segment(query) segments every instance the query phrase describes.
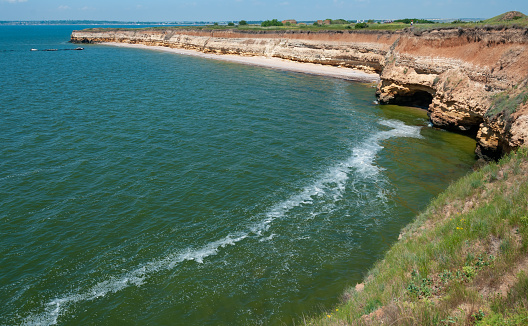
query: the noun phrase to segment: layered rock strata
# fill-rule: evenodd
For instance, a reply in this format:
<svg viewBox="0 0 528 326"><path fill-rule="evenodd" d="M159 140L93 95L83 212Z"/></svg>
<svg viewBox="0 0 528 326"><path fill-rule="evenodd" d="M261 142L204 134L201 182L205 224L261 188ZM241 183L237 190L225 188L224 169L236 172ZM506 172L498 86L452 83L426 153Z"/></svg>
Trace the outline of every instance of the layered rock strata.
<svg viewBox="0 0 528 326"><path fill-rule="evenodd" d="M528 142L528 111L522 91L528 88L525 82L528 76L528 30L511 28L498 30L480 29L408 30L392 32L388 31L328 31L324 32L292 31L183 30L179 29L126 30L97 29L72 32L71 41L77 43L121 42L189 49L209 53L275 57L296 61L331 65L377 72L381 78L376 91L380 102L427 107L432 124L446 129L473 134L477 139L477 154L484 159L496 158L509 151ZM516 97L516 109L505 112L497 109L497 97Z"/></svg>
<svg viewBox="0 0 528 326"><path fill-rule="evenodd" d="M253 31L249 32L228 30L224 31L188 30L173 29L161 30L117 30L96 29L72 32L71 41L75 43L87 43L118 42L188 49L209 53L275 57L289 60L362 69L367 71L380 72L383 66L385 55L396 38L391 34L336 32L322 32L285 31L279 32Z"/></svg>
<svg viewBox="0 0 528 326"><path fill-rule="evenodd" d="M477 154L486 159L496 158L527 142L528 117L520 102L515 104L515 108L505 108L505 113L498 108L496 99L507 94L512 97L519 96L511 90L526 88L525 82L528 76L528 31L524 29L487 30L483 29L450 29L418 32L410 31L403 33L387 55L377 92L380 103L413 104L427 107L431 121L436 126L451 130L469 133L477 137ZM515 114L508 114L513 109Z"/></svg>

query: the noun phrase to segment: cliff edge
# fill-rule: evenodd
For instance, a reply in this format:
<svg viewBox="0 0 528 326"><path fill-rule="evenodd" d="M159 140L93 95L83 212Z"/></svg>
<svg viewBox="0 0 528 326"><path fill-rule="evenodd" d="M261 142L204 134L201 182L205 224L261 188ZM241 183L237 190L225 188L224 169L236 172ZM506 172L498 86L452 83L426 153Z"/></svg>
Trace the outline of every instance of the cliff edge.
<svg viewBox="0 0 528 326"><path fill-rule="evenodd" d="M164 29L97 29L74 31L71 36L71 43L91 43L114 42L162 46L188 49L209 53L275 57L296 61L330 65L363 70L381 74L376 94L381 104L395 104L419 106L427 108L433 126L474 135L477 140L476 154L485 160L495 159L528 142L528 28L484 27L480 28L454 28L427 30L411 29L396 31L263 31Z"/></svg>

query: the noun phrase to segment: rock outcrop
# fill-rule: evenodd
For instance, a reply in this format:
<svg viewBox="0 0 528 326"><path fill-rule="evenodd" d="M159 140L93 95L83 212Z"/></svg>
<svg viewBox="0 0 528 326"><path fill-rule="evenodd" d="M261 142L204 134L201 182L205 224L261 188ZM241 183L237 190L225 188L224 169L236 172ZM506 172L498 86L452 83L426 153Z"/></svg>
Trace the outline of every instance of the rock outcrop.
<svg viewBox="0 0 528 326"><path fill-rule="evenodd" d="M526 134L528 118L519 107L503 109L517 111L517 115L510 115L500 110L493 115L496 104L496 98L518 87L523 88L528 77L528 30L514 28L497 30L479 29L458 29L422 31L410 31L403 33L387 55L377 92L381 103L412 104L427 107L431 121L436 126L451 130L469 133L477 137L477 153L481 158L490 159L497 158L528 141Z"/></svg>
<svg viewBox="0 0 528 326"><path fill-rule="evenodd" d="M332 65L376 72L381 75L376 94L381 104L387 103L418 106L427 108L433 125L450 130L473 134L477 140L476 154L485 159L494 159L528 142L528 87L526 81L528 77L528 30L523 28L496 29L484 28L425 30L410 29L399 31L266 31L208 30L158 29L145 30L97 29L72 32L71 41L77 43L118 42L183 48L210 53L276 57L296 61ZM497 98L514 99L508 102L510 107L497 106Z"/></svg>
<svg viewBox="0 0 528 326"><path fill-rule="evenodd" d="M396 37L392 34L368 33L355 33L346 31L324 32L298 31L250 31L246 32L233 30L187 30L176 29L158 30L128 30L95 29L72 32L71 42L81 43L122 42L126 43L162 46L187 49L210 53L276 57L296 61L355 68L370 71L380 72L383 66L385 55Z"/></svg>

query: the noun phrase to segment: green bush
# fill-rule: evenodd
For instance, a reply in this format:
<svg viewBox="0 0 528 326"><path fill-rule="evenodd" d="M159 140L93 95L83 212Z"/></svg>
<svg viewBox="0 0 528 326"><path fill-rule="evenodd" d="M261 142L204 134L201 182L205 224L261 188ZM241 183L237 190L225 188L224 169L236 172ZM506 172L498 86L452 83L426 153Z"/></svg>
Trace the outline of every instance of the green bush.
<svg viewBox="0 0 528 326"><path fill-rule="evenodd" d="M355 26L356 29L359 29L368 28L369 25L366 23L356 23Z"/></svg>
<svg viewBox="0 0 528 326"><path fill-rule="evenodd" d="M279 26L283 26L283 24L282 22L277 20L278 19L273 19L271 20L267 20L262 22L261 25L262 27Z"/></svg>
<svg viewBox="0 0 528 326"><path fill-rule="evenodd" d="M347 20L343 19L338 19L334 20L330 19L331 24L348 24L349 22Z"/></svg>
<svg viewBox="0 0 528 326"><path fill-rule="evenodd" d="M404 19L399 19L394 21L394 22L398 22L406 24L410 24L411 22L412 21L417 24L432 24L436 22L428 20L423 19L419 19L413 18L415 19L406 18Z"/></svg>

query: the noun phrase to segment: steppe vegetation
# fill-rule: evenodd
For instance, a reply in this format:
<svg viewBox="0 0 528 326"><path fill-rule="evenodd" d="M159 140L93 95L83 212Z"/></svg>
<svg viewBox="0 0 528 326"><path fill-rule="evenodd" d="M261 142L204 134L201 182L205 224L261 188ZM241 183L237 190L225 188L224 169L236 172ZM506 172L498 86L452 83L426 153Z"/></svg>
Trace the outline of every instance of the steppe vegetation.
<svg viewBox="0 0 528 326"><path fill-rule="evenodd" d="M164 26L141 28L138 29L182 29L205 30L230 30L253 31L276 30L328 31L366 30L396 30L411 29L417 32L432 29L473 28L487 28L491 29L514 28L528 28L528 16L516 11L511 11L483 21L469 21L455 20L451 22L435 22L430 20L406 18L396 20L389 22L385 22L370 20L358 22L357 20L349 21L342 19L327 19L331 24L284 24L277 19L267 20L258 24L251 24L244 20L226 25L217 24L201 26ZM104 28L107 30L126 30L131 28ZM101 28L93 28L89 30L97 30ZM412 27L410 21L414 21Z"/></svg>
<svg viewBox="0 0 528 326"><path fill-rule="evenodd" d="M454 183L431 203L427 209L402 231L401 238L387 253L384 259L375 265L365 278L364 284L351 288L345 293L342 304L309 324L328 325L528 325L528 148L523 147L505 157L497 163L492 163Z"/></svg>
<svg viewBox="0 0 528 326"><path fill-rule="evenodd" d="M391 22L386 22L369 20L358 22L356 20L350 21L343 19L327 19L331 24L300 24L294 25L272 24L265 24L265 26L257 25L243 25L239 24L236 28L249 29L269 29L306 30L342 30L364 28L371 30L398 30L407 28L422 29L435 29L442 28L465 27L471 28L478 27L488 27L492 28L503 27L528 27L528 16L516 11L511 11L492 18L480 21L469 21L457 20L442 23L424 19L412 18L397 19ZM277 19L268 21L274 21L280 23ZM205 28L209 28L212 26L206 26ZM413 22L412 28L411 21Z"/></svg>

